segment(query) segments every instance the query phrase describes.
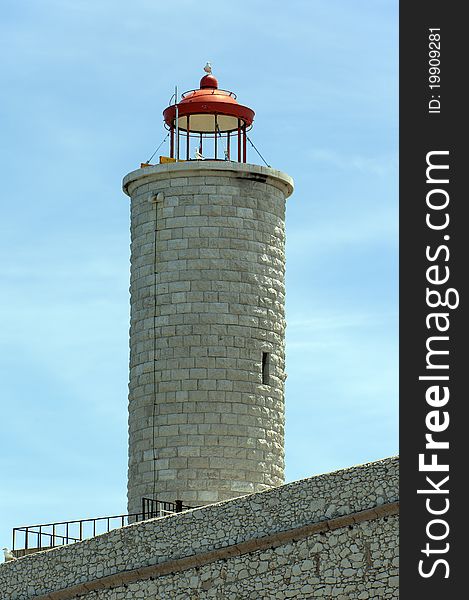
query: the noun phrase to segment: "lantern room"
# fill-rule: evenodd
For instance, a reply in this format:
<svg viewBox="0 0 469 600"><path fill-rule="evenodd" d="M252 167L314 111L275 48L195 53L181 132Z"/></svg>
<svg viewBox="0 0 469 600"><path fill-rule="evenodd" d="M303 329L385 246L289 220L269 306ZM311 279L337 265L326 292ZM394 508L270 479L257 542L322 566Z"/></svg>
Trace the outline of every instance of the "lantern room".
<svg viewBox="0 0 469 600"><path fill-rule="evenodd" d="M251 128L255 114L253 110L238 103L236 96L233 92L225 90L219 88L217 78L211 73L211 67L208 62L204 69L207 74L200 80L200 88L185 92L178 102L175 94L175 103L167 107L163 113L165 127L169 129L170 145L170 161L187 160L229 160L246 163L246 151L247 131Z"/></svg>

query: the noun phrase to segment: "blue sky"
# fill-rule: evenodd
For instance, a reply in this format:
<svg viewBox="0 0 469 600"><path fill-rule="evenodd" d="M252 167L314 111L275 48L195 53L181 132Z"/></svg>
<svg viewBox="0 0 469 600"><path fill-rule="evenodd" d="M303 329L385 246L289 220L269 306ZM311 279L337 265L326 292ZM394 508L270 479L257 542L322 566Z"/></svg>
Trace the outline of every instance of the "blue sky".
<svg viewBox="0 0 469 600"><path fill-rule="evenodd" d="M145 161L164 137L161 114L177 84L181 91L197 87L205 61L210 60L221 87L237 92L239 101L257 111L251 137L269 164L293 176L297 187L287 207L287 419L286 456L288 481L396 454L398 409L397 318L398 203L397 198L397 0L294 0L284 3L255 0L228 3L181 0L176 4L142 0L3 0L0 24L0 65L3 83L0 99L2 210L0 245L0 354L1 381L0 545L10 545L12 526L126 512L128 337L129 315L129 202L120 189L122 177ZM256 155L248 148L248 161L261 162Z"/></svg>

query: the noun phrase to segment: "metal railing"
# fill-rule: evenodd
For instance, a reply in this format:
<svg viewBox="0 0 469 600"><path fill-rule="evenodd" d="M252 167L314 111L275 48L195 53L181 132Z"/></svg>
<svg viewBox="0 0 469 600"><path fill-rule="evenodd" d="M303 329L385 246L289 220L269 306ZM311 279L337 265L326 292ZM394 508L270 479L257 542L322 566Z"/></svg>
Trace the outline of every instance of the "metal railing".
<svg viewBox="0 0 469 600"><path fill-rule="evenodd" d="M181 501L178 500L174 502L167 502L155 500L151 498L142 498L142 520L143 520L165 516L168 514L180 513L184 510L188 510L196 507L184 505Z"/></svg>
<svg viewBox="0 0 469 600"><path fill-rule="evenodd" d="M135 522L162 517L181 512L195 507L183 505L182 501L170 502L159 501L149 498L142 498L142 513L136 513L75 520L18 527L13 529L12 550L18 554L25 554L36 551L48 549L77 542L88 539Z"/></svg>

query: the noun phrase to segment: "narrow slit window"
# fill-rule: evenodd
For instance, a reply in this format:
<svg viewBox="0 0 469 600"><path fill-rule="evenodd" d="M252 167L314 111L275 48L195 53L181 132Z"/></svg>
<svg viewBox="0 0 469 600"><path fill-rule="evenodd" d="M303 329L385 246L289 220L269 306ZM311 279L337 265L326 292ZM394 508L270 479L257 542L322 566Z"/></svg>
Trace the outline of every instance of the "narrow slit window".
<svg viewBox="0 0 469 600"><path fill-rule="evenodd" d="M267 385L271 384L270 383L269 379L270 363L270 353L264 352L262 354L262 384Z"/></svg>

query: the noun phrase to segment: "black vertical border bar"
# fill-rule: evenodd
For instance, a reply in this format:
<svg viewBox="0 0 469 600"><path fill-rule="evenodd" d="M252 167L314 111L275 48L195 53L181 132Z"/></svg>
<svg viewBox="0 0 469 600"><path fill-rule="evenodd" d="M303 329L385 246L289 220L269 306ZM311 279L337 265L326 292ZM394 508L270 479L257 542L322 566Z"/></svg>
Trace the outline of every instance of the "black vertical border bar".
<svg viewBox="0 0 469 600"><path fill-rule="evenodd" d="M465 185L469 169L464 165L469 154L465 140L468 130L464 93L467 78L469 58L467 24L463 16L464 3L428 0L424 2L400 2L400 9L400 259L400 449L401 463L400 598L433 600L465 597L467 511L465 506L469 432L466 407L469 401L464 379L469 370L469 355L466 345L468 254L466 246L465 215L469 200ZM430 28L439 29L440 39L440 88L429 88ZM445 420L445 411L450 420L447 429L433 435L434 440L449 441L449 449L426 450L429 413L437 409L439 424ZM438 155L432 162L449 165L447 184L433 184L426 181L427 152L448 151L449 155ZM453 309L444 307L429 308L426 288L440 291L443 296L452 287L450 304L459 296L459 306ZM449 351L448 355L439 355L433 362L450 366L448 370L427 368L427 344L430 336L448 336L448 340L433 341L433 347ZM450 394L447 404L432 408L427 401L426 394L431 385L447 386ZM443 189L449 194L449 205L439 212L427 207L427 194L432 189ZM423 452L426 464L430 462L432 453L436 453L438 463L449 467L448 471L425 472L419 469L419 456ZM426 324L426 317L433 312L447 313L449 325L448 331L438 332L433 318ZM447 213L450 220L446 229L433 230L426 225L427 212L435 223ZM441 279L449 272L447 283L434 284L428 281L427 268L437 266L429 275ZM449 381L418 380L420 375L448 375ZM430 100L440 101L440 112L429 113ZM447 493L418 494L417 490L436 490L436 486ZM444 510L449 500L449 509L440 515L430 514L428 509ZM444 171L433 170L434 178L445 178ZM431 198L444 200L444 193L435 193ZM432 108L437 109L439 104L433 101ZM434 541L430 534L443 539ZM445 520L447 526L433 519ZM440 482L449 475L447 483Z"/></svg>

